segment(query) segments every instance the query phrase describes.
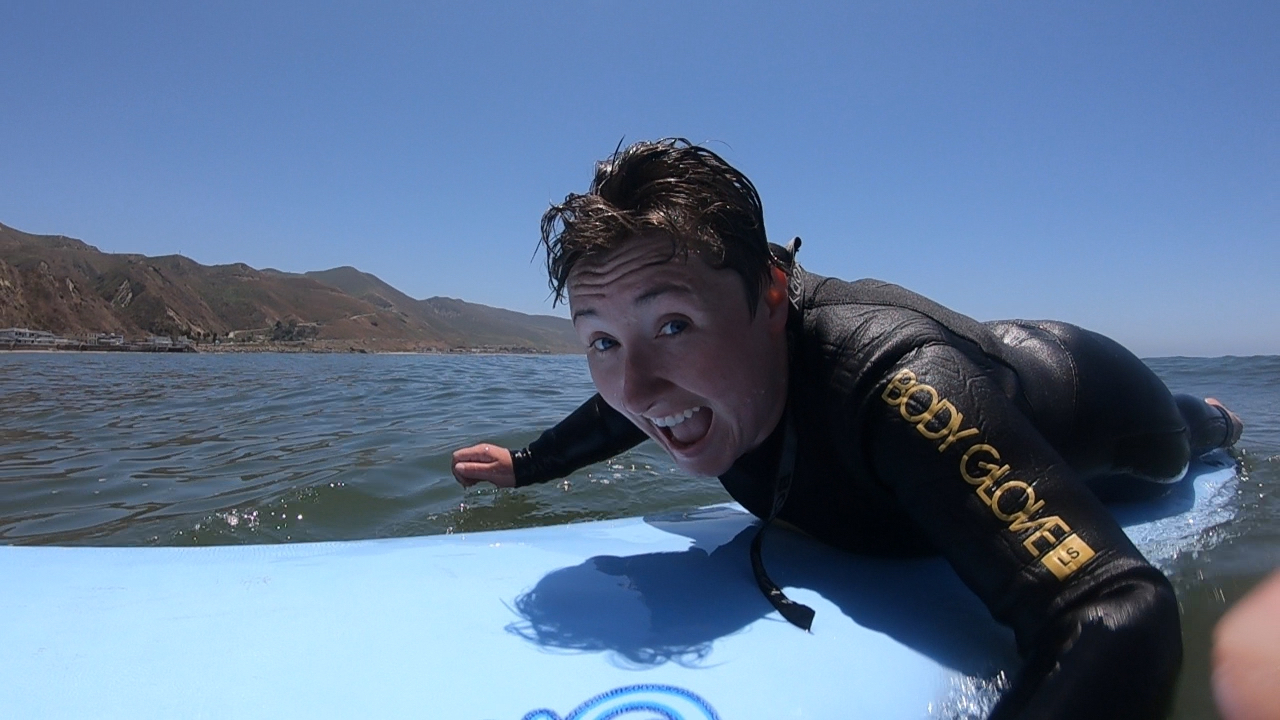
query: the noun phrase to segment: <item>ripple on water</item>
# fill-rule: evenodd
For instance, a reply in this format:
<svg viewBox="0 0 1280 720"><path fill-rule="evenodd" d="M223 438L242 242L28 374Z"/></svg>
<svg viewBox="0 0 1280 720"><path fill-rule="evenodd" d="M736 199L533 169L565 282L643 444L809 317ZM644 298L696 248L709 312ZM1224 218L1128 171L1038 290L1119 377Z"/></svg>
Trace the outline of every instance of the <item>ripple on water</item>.
<svg viewBox="0 0 1280 720"><path fill-rule="evenodd" d="M649 443L559 482L514 492L459 489L449 473L451 450L481 440L516 448L526 444L590 396L592 389L581 357L0 354L0 542L78 545L193 545L290 542L474 531L649 514L725 501L716 481L685 477ZM1185 661L1174 718L1212 716L1207 662L1212 625L1225 609L1280 560L1280 358L1164 358L1148 361L1174 391L1217 396L1247 421L1239 455L1242 466L1231 520L1215 526L1166 565L1183 607ZM936 717L982 717L1004 681L995 676L971 678L933 711Z"/></svg>

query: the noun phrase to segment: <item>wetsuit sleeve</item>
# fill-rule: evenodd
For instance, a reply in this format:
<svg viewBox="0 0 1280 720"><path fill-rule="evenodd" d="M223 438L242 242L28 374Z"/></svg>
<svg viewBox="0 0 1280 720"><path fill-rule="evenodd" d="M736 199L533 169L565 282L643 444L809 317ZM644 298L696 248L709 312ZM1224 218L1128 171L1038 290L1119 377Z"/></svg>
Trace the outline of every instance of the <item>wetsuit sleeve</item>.
<svg viewBox="0 0 1280 720"><path fill-rule="evenodd" d="M955 348L940 343L915 350L900 361L863 405L864 450L874 471L997 620L1013 628L1024 663L991 717L995 718L1157 718L1165 716L1181 661L1180 620L1171 583L1142 557L1105 508L985 372Z"/></svg>
<svg viewBox="0 0 1280 720"><path fill-rule="evenodd" d="M606 403L600 395L596 394L554 427L547 430L527 447L513 453L512 458L517 487L544 482L564 477L587 465L607 459L636 446L647 437L641 430Z"/></svg>

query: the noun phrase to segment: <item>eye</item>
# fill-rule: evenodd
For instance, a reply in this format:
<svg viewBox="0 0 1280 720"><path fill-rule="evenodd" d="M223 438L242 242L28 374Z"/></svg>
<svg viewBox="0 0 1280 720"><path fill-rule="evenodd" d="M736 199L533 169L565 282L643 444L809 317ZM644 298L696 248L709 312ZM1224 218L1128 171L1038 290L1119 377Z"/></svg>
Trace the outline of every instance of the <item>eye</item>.
<svg viewBox="0 0 1280 720"><path fill-rule="evenodd" d="M617 345L617 342L611 338L605 337L600 337L591 341L590 346L592 349L598 352L604 352L612 348Z"/></svg>
<svg viewBox="0 0 1280 720"><path fill-rule="evenodd" d="M676 335L685 331L689 325L688 321L680 319L676 319L665 322L659 329L659 335Z"/></svg>

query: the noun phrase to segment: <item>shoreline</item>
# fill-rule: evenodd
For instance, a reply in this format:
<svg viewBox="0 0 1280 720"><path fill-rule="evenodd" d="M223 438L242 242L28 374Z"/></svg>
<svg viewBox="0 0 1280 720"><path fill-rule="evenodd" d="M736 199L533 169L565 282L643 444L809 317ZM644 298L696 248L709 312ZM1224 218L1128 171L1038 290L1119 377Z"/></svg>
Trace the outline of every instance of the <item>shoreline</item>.
<svg viewBox="0 0 1280 720"><path fill-rule="evenodd" d="M95 347L79 345L73 346L0 346L0 353L47 353L52 354L85 352L94 353L144 353L148 354L161 353L193 353L198 351L192 346L101 346Z"/></svg>
<svg viewBox="0 0 1280 720"><path fill-rule="evenodd" d="M335 347L300 347L272 344L236 345L225 344L221 345L195 345L187 347L161 347L157 348L137 347L0 347L0 354L94 354L105 353L170 354L174 353L191 354L324 354L419 355L491 356L504 355L539 356L574 356L579 353L549 351L525 348L513 349L490 348L408 349L384 349L350 346L345 348Z"/></svg>

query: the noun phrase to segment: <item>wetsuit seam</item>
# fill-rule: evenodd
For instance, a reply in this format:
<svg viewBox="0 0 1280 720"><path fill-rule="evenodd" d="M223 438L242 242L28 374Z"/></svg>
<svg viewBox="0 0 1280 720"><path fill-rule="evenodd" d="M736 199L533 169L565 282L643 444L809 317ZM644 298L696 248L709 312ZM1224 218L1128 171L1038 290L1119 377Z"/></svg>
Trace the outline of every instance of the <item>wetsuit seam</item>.
<svg viewBox="0 0 1280 720"><path fill-rule="evenodd" d="M1065 357L1070 368L1072 381L1071 406L1071 424L1073 440L1079 436L1079 432L1080 380L1078 367L1074 356L1060 337L1053 330L1042 323L1033 323L1037 328L1051 339L1056 346L1060 349Z"/></svg>

